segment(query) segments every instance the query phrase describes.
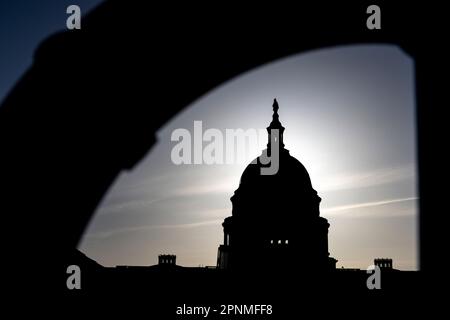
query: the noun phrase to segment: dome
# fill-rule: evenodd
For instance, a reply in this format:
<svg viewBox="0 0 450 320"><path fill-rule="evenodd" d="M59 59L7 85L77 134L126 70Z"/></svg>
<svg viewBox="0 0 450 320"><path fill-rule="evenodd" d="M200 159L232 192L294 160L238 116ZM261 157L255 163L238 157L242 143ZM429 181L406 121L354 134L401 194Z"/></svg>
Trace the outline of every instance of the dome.
<svg viewBox="0 0 450 320"><path fill-rule="evenodd" d="M274 99L272 121L267 129L269 138L267 147L260 156L247 166L241 177L239 186L231 198L232 204L232 215L226 218L222 224L224 232L224 244L219 247L217 264L219 268L246 268L260 261L268 270L287 265L278 263L284 261L294 268L300 267L319 270L332 269L337 260L329 258L328 245L328 232L329 224L326 219L320 216L319 208L321 199L313 188L309 174L301 162L291 156L288 150L284 148L283 138L284 128L279 121L278 112L278 103Z"/></svg>
<svg viewBox="0 0 450 320"><path fill-rule="evenodd" d="M262 164L259 157L253 162L247 166L242 175L239 186L231 198L233 205L233 215L245 218L252 219L257 216L261 218L265 217L269 218L274 222L274 214L281 224L301 218L311 218L319 215L319 208L320 198L312 186L309 174L300 161L290 155L288 150L282 149L280 152L279 169L274 175L265 175L261 174L261 169L269 165ZM292 212L292 208L298 209Z"/></svg>
<svg viewBox="0 0 450 320"><path fill-rule="evenodd" d="M278 112L278 104L275 99L273 107L274 112L272 121L267 129L269 138L267 147L262 154L248 165L241 176L239 187L231 198L233 205L233 215L245 219L262 218L266 217L272 221L279 220L280 224L295 220L300 216L305 219L318 216L320 199L313 187L308 172L301 162L295 158L284 147L283 138L284 128L279 121ZM269 155L277 150L279 151L279 161L275 161L275 157ZM271 172L266 171L271 168Z"/></svg>
<svg viewBox="0 0 450 320"><path fill-rule="evenodd" d="M262 174L262 168L266 168L270 167L270 164L263 164L260 156L247 166L242 175L240 181L240 188L252 187L263 187L266 182L275 185L280 186L284 185L289 186L297 186L297 188L306 189L308 190L312 188L310 177L306 169L300 161L290 155L289 151L284 148L280 150L280 157L278 171L273 175L266 175ZM267 153L267 148L263 153Z"/></svg>

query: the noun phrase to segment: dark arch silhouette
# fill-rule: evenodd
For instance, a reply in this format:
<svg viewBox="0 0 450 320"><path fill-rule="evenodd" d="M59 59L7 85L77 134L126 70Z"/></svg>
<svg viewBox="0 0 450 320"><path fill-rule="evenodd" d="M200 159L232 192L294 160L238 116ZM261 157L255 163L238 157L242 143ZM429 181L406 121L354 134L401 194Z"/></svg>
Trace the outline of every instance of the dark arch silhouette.
<svg viewBox="0 0 450 320"><path fill-rule="evenodd" d="M424 8L382 5L382 30L368 30L365 26L367 4L354 5L342 4L320 6L302 5L295 7L273 4L256 9L239 6L224 7L207 12L191 3L176 8L140 3L127 4L108 0L97 8L82 21L82 30L55 34L42 43L36 51L33 64L0 106L0 162L3 224L10 244L4 253L8 261L15 261L15 268L24 273L29 261L46 261L45 274L59 273L65 252L76 246L95 208L120 171L131 169L155 143L155 131L196 98L229 79L243 72L282 57L315 49L340 45L366 43L388 43L400 46L415 60L420 158L421 245L437 244L434 233L423 232L432 224L426 213L434 211L431 177L440 175L431 164L435 146L423 142L435 138L432 121L437 109L437 88L430 82L439 63L428 49L437 45L430 34L423 34L423 25L398 23L404 16L410 21L423 21ZM428 251L421 250L421 269L432 269L435 260Z"/></svg>

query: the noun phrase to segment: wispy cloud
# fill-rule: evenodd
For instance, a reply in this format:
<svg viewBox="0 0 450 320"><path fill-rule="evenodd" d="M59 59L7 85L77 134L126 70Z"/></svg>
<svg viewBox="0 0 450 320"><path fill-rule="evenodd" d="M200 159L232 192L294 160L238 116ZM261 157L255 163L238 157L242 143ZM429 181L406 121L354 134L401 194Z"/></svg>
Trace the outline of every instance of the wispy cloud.
<svg viewBox="0 0 450 320"><path fill-rule="evenodd" d="M179 229L194 228L203 226L219 224L222 223L223 219L215 219L213 220L209 220L191 223L177 224L153 225L144 225L132 227L127 227L119 228L111 230L89 233L85 235L86 238L97 239L103 239L120 234L141 231L149 231L157 229Z"/></svg>
<svg viewBox="0 0 450 320"><path fill-rule="evenodd" d="M218 183L212 184L195 185L177 189L172 192L173 196L184 196L205 195L215 193L220 193L231 194L234 184L227 180Z"/></svg>
<svg viewBox="0 0 450 320"><path fill-rule="evenodd" d="M322 212L326 214L333 214L348 213L353 210L370 208L402 203L416 201L419 199L416 197L408 197L406 198L390 199L378 201L359 203L332 207L323 209ZM391 212L392 215L396 215L395 212Z"/></svg>
<svg viewBox="0 0 450 320"><path fill-rule="evenodd" d="M335 175L318 182L318 189L321 191L328 191L352 189L357 189L375 186L390 184L414 178L416 174L415 166L411 164L403 166L391 168L384 168L372 171L351 173L344 173Z"/></svg>
<svg viewBox="0 0 450 320"><path fill-rule="evenodd" d="M207 184L209 183L190 185L172 189L168 188L165 195L161 195L160 192L150 192L144 196L138 192L134 197L136 198L125 201L118 202L116 201L102 206L99 213L101 215L106 215L112 213L128 212L133 212L140 209L150 209L154 205L159 202L170 200L176 200L182 203L180 199L184 197L200 196L204 196L207 198L212 194L224 194L225 197L233 192L234 185L229 177L216 183ZM132 198L131 194L128 198Z"/></svg>
<svg viewBox="0 0 450 320"><path fill-rule="evenodd" d="M112 213L119 213L124 212L129 213L134 211L137 209L148 209L157 202L165 200L170 197L154 197L156 198L145 200L138 199L134 200L130 200L125 202L106 205L102 207L99 211L99 215L106 215Z"/></svg>

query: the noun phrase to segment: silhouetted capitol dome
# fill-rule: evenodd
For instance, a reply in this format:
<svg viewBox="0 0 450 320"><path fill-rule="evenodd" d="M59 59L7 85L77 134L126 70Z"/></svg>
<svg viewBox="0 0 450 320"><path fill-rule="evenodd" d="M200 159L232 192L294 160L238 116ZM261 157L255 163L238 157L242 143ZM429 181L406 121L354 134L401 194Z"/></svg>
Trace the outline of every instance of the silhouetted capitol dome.
<svg viewBox="0 0 450 320"><path fill-rule="evenodd" d="M274 112L272 121L267 129L268 133L268 143L267 147L260 156L249 164L242 174L239 186L231 198L233 207L232 216L226 218L222 224L224 232L224 244L219 247L217 267L227 269L276 268L298 268L316 270L326 270L335 268L336 260L328 256L328 222L325 218L320 217L319 206L321 199L313 188L306 168L284 148L283 137L285 128L281 124L278 117L278 103L274 99L273 108Z"/></svg>

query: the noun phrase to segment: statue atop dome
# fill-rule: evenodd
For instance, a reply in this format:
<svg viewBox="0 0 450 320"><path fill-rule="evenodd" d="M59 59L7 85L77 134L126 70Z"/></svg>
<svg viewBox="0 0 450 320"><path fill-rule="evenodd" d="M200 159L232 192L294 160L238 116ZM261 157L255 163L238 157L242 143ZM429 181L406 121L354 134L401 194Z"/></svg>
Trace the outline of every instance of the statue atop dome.
<svg viewBox="0 0 450 320"><path fill-rule="evenodd" d="M270 150L271 143L277 143L277 144L280 148L280 149L284 148L283 138L283 134L285 129L279 120L279 113L278 115L279 106L277 101L275 97L273 104L273 111L272 120L269 126L266 128L269 136L268 139L268 150ZM279 141L278 139L279 136Z"/></svg>
<svg viewBox="0 0 450 320"><path fill-rule="evenodd" d="M278 103L275 97L274 99L273 106L273 110L275 114L276 114L279 108Z"/></svg>

